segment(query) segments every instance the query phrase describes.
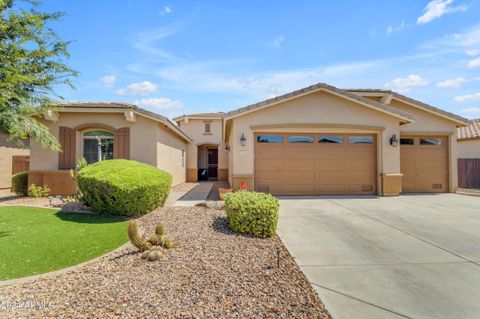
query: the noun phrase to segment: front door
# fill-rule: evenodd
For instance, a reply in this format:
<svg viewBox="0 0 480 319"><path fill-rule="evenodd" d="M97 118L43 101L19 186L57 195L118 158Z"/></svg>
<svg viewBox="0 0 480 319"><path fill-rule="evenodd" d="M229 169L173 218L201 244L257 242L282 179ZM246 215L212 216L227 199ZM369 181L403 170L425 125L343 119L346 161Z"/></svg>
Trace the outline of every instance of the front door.
<svg viewBox="0 0 480 319"><path fill-rule="evenodd" d="M208 149L207 151L208 155L207 162L207 170L208 178L211 179L216 179L218 175L218 149Z"/></svg>

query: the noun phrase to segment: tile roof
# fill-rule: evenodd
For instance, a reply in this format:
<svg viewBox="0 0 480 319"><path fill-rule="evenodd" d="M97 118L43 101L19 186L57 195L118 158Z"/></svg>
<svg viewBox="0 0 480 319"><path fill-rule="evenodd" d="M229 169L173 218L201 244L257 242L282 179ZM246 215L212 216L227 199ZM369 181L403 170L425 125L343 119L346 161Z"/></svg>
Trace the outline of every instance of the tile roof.
<svg viewBox="0 0 480 319"><path fill-rule="evenodd" d="M136 105L127 103L117 102L68 102L64 103L59 104L65 108L112 108L131 109L135 109L139 108Z"/></svg>
<svg viewBox="0 0 480 319"><path fill-rule="evenodd" d="M61 103L64 109L81 109L83 108L88 109L95 108L127 110L131 110L147 117L153 118L153 119L163 123L164 125L168 127L178 135L187 140L192 142L192 139L186 134L174 123L167 118L161 115L147 110L139 107L133 104L116 102L68 102L66 103Z"/></svg>
<svg viewBox="0 0 480 319"><path fill-rule="evenodd" d="M460 140L480 139L480 119L475 119L470 121L469 125L465 127L461 127L457 129L457 139Z"/></svg>
<svg viewBox="0 0 480 319"><path fill-rule="evenodd" d="M391 94L395 98L398 100L402 100L408 103L414 104L429 111L450 119L460 123L461 124L465 125L468 123L468 119L462 117L452 113L430 105L425 103L406 96L399 93L391 90L375 89L346 89L346 91L360 93L378 93L381 95L387 94Z"/></svg>
<svg viewBox="0 0 480 319"><path fill-rule="evenodd" d="M227 114L223 112L208 112L206 113L197 113L183 114L172 119L176 122L181 120L186 117L191 118L222 118Z"/></svg>

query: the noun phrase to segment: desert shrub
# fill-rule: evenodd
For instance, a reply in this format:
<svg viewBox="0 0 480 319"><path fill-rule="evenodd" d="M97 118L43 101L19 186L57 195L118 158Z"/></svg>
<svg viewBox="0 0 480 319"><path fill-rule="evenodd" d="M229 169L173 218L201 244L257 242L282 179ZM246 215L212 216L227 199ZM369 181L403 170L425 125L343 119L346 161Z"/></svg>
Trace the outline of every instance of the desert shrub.
<svg viewBox="0 0 480 319"><path fill-rule="evenodd" d="M227 213L228 225L233 231L240 233L249 234L258 237L266 237L275 236L277 227L279 204L276 198L269 194L244 191L235 192L227 194L225 200L225 208Z"/></svg>
<svg viewBox="0 0 480 319"><path fill-rule="evenodd" d="M172 181L172 175L166 172L149 165L130 160L108 160L95 163L82 168L77 174L77 180L78 186L82 194L82 201L88 206L100 213L107 214L127 216L137 216L145 214L158 207L163 205L166 200L169 193Z"/></svg>
<svg viewBox="0 0 480 319"><path fill-rule="evenodd" d="M49 189L47 185L43 186L38 186L33 183L28 187L28 196L37 198L44 197L48 196L48 194L51 190Z"/></svg>
<svg viewBox="0 0 480 319"><path fill-rule="evenodd" d="M22 172L13 175L11 180L12 188L12 192L13 192L20 195L27 195L28 191L28 173L26 172Z"/></svg>

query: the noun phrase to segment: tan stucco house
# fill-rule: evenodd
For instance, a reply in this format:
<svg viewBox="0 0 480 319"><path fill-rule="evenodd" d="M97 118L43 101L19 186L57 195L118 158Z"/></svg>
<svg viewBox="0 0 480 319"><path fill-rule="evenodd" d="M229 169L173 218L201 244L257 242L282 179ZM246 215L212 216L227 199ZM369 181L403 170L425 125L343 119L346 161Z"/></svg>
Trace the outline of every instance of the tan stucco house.
<svg viewBox="0 0 480 319"><path fill-rule="evenodd" d="M173 183L178 184L185 181L185 167L187 146L192 140L174 124L166 118L162 116L126 103L70 103L64 105L60 112L42 120L48 127L61 144L63 152L59 153L43 148L37 143L31 142L31 152L29 182L38 185L48 185L53 194L61 194L70 195L75 193L75 186L69 177L69 170L74 169L80 157L84 157L90 163L108 159L131 159L152 165L163 169L173 174Z"/></svg>
<svg viewBox="0 0 480 319"><path fill-rule="evenodd" d="M480 159L480 119L475 119L470 121L468 126L458 128L457 133L457 141L458 159Z"/></svg>
<svg viewBox="0 0 480 319"><path fill-rule="evenodd" d="M457 187L457 128L467 126L468 120L392 91L363 89L343 90L324 84L318 84L226 113L210 113L188 114L175 118L176 125L159 115L123 103L86 103L68 104L57 116L44 120L65 147L62 154L44 150L32 142L31 166L32 174L65 174L63 170L73 167L80 156L86 157L91 162L104 159L103 148L107 150L107 158L129 158L148 163L171 172L174 176L174 184L204 179L229 181L236 190L243 184L249 189L283 195L362 194L396 195L402 192L454 192ZM88 142L93 137L99 142Z"/></svg>
<svg viewBox="0 0 480 319"><path fill-rule="evenodd" d="M480 119L475 119L470 121L469 126L457 128L457 145L458 167L458 183L460 188L480 188Z"/></svg>
<svg viewBox="0 0 480 319"><path fill-rule="evenodd" d="M29 150L29 140L27 139L18 143L11 142L8 138L8 134L4 133L0 133L0 189L11 189L11 181L12 173L17 173L23 171L28 168L30 151Z"/></svg>

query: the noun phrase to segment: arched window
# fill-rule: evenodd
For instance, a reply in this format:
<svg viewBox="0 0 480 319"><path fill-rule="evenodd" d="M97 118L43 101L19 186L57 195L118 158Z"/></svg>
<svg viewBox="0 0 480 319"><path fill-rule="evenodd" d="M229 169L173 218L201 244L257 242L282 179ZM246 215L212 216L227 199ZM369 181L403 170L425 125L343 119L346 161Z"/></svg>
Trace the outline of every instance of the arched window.
<svg viewBox="0 0 480 319"><path fill-rule="evenodd" d="M113 159L113 135L111 132L100 130L91 130L83 133L83 155L86 160L89 164L104 160Z"/></svg>

